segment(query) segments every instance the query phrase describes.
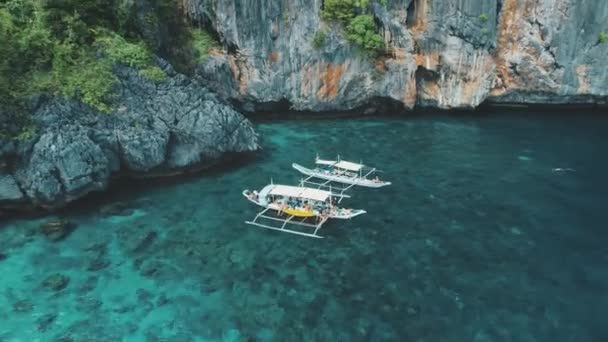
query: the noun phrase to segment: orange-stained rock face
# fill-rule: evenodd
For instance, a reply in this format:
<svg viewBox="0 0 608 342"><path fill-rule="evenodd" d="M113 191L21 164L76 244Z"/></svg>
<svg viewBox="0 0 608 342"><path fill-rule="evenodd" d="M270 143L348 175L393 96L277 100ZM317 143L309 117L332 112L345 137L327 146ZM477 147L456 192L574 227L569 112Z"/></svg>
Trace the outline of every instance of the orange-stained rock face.
<svg viewBox="0 0 608 342"><path fill-rule="evenodd" d="M251 77L251 71L248 66L246 59L245 61L232 55L228 55L228 64L239 87L238 91L240 95L246 95L248 83Z"/></svg>
<svg viewBox="0 0 608 342"><path fill-rule="evenodd" d="M279 52L275 51L274 51L270 53L269 58L269 62L272 64L277 63L275 62L279 61L280 56Z"/></svg>
<svg viewBox="0 0 608 342"><path fill-rule="evenodd" d="M380 73L384 73L387 71L385 61L382 59L378 59L375 63L375 69Z"/></svg>
<svg viewBox="0 0 608 342"><path fill-rule="evenodd" d="M329 63L325 65L325 69L322 73L321 78L321 86L317 92L317 96L322 99L331 99L336 97L340 85L340 81L342 74L344 71L344 65L334 65Z"/></svg>
<svg viewBox="0 0 608 342"><path fill-rule="evenodd" d="M518 32L522 14L522 7L517 3L521 0L503 0L502 10L497 32L497 46L495 62L496 63L497 77L499 81L495 82L496 87L492 89L492 95L500 95L508 89L517 86L511 75L506 57L517 48L517 39L519 36Z"/></svg>
<svg viewBox="0 0 608 342"><path fill-rule="evenodd" d="M426 53L418 53L413 55L414 61L417 66L421 66L429 70L437 70L440 65L440 55L439 51L433 51Z"/></svg>
<svg viewBox="0 0 608 342"><path fill-rule="evenodd" d="M397 62L401 64L402 64L411 56L405 48L397 47L395 47L391 49L391 57Z"/></svg>
<svg viewBox="0 0 608 342"><path fill-rule="evenodd" d="M571 11L574 4L568 5L566 1L560 0L552 3L529 0L504 0L498 27L497 46L495 57L497 76L491 93L492 96L499 96L509 92L518 91L539 92L560 94L565 89L575 88L567 83L576 81L574 77L564 79L569 73L573 74L577 67L566 68L565 64L558 60L560 49L556 44L560 42L553 36L559 35L562 30L559 26L573 19ZM574 58L582 52L570 47Z"/></svg>
<svg viewBox="0 0 608 342"><path fill-rule="evenodd" d="M205 17L205 12L197 20L210 22L227 47L234 51L248 51L211 64L219 68L227 63L237 82L222 82L214 68L204 68L206 78L214 79L213 84L231 87L238 85L237 91L222 88L222 93L239 94L251 104L287 100L297 110L353 109L380 97L395 100L410 108L417 104L449 108L475 107L484 101L534 103L568 101L602 101L608 92L608 75L602 62L608 54L608 44L597 44L598 33L608 30L596 24L608 16L608 1L590 0L586 2L567 0L428 0L390 1L386 7L372 6L371 10L379 26L379 33L389 48L379 59L370 60L348 41L340 25L323 20L320 15L321 0L302 3L292 0L260 0L255 7L250 0L212 1L214 17ZM327 34L324 46L314 49L311 40L320 29ZM189 13L194 12L202 0L185 0Z"/></svg>
<svg viewBox="0 0 608 342"><path fill-rule="evenodd" d="M438 83L435 79L430 81L426 81L418 88L420 93L421 94L418 95L427 100L434 100L440 102L441 100L441 93L442 93Z"/></svg>

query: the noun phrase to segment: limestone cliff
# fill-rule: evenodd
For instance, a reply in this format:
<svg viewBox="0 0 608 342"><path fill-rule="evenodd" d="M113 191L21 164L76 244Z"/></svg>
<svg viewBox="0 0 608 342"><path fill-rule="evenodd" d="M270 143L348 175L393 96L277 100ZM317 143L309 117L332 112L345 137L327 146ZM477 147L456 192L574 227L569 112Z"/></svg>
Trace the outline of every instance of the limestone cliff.
<svg viewBox="0 0 608 342"><path fill-rule="evenodd" d="M447 109L475 107L484 101L506 103L594 103L605 104L608 98L608 71L605 66L608 42L600 43L598 36L608 30L608 2L599 0L388 0L386 6L373 2L372 10L390 53L370 61L345 39L339 25L320 19L323 0L182 0L183 11L190 19L215 31L225 47L223 51L217 51L198 72L213 89L250 111L265 109L275 103L287 103L295 110L346 110L372 103L377 99L390 100L407 108L429 106ZM313 35L320 30L328 32L325 45L320 49L312 48Z"/></svg>

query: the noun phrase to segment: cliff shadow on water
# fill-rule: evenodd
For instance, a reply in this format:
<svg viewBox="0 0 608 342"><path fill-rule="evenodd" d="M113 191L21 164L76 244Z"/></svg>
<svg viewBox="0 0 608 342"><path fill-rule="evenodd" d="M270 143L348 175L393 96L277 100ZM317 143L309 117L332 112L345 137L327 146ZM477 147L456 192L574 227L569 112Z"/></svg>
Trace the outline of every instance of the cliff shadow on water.
<svg viewBox="0 0 608 342"><path fill-rule="evenodd" d="M553 117L572 114L581 111L588 115L605 115L608 111L608 104L555 104L545 103L533 104L511 103L495 103L491 101L485 101L476 107L466 108L443 109L432 106L418 105L411 109L403 107L400 102L383 98L377 98L368 103L351 110L306 111L292 110L289 102L285 100L275 103L267 103L261 106L257 112L245 112L238 103L232 103L249 119L256 123L270 123L279 121L302 120L330 120L341 119L345 120L363 118L377 119L392 118L406 120L419 117L435 117L439 116L462 117L483 117L489 115L500 115L505 114L509 115L518 114L541 116L546 117L549 121Z"/></svg>

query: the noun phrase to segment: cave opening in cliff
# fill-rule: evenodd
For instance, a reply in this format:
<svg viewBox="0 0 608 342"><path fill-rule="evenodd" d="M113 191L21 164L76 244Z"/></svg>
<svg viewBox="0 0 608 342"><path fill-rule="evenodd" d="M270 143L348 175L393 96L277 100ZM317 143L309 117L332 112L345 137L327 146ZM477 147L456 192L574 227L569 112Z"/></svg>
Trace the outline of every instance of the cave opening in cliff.
<svg viewBox="0 0 608 342"><path fill-rule="evenodd" d="M421 1L419 0L412 0L408 6L407 7L407 16L405 20L405 26L409 29L410 29L415 26L418 20L418 15L417 11L418 7L418 1Z"/></svg>
<svg viewBox="0 0 608 342"><path fill-rule="evenodd" d="M428 90L436 87L440 79L440 75L435 71L427 69L423 66L419 65L415 71L416 93L416 106L422 108L431 106L436 105L434 98L433 100L424 95L427 94Z"/></svg>
<svg viewBox="0 0 608 342"><path fill-rule="evenodd" d="M418 0L412 0L408 6L407 8L406 25L407 28L410 29L415 26L416 22L416 4Z"/></svg>
<svg viewBox="0 0 608 342"><path fill-rule="evenodd" d="M431 82L439 80L439 75L436 71L430 70L426 68L423 66L419 65L416 70L415 73L415 77L418 85L419 81L430 81L432 81Z"/></svg>

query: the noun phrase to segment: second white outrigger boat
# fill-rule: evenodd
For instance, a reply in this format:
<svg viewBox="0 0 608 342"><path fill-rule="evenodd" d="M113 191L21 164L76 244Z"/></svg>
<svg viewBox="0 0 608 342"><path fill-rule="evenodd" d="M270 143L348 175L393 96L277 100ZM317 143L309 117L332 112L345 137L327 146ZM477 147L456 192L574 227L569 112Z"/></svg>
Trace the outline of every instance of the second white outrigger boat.
<svg viewBox="0 0 608 342"><path fill-rule="evenodd" d="M266 209L258 213L252 221L245 221L251 225L311 237L322 238L317 233L324 223L329 219L349 219L366 213L366 210L337 208L334 204L334 197L349 197L347 196L337 196L328 191L305 187L269 184L259 192L255 191L244 190L243 194L248 200ZM312 233L287 228L290 225L313 229ZM275 227L269 223L260 223L263 220L283 223ZM274 212L278 216L271 216L266 213L270 211ZM313 219L313 223L307 222Z"/></svg>
<svg viewBox="0 0 608 342"><path fill-rule="evenodd" d="M363 165L363 164L340 160L339 155L337 160L326 160L320 159L318 155L315 159L316 166L313 169L307 168L296 163L292 163L292 167L308 177L300 182L302 186L307 185L315 186L318 188L331 188L331 182L349 185L340 189L334 186L333 190L339 191L338 194L343 195L345 191L354 186L360 186L372 188L378 188L390 185L391 182L380 180L376 173L381 172L375 168ZM316 178L324 180L326 182L316 182L311 180Z"/></svg>

